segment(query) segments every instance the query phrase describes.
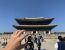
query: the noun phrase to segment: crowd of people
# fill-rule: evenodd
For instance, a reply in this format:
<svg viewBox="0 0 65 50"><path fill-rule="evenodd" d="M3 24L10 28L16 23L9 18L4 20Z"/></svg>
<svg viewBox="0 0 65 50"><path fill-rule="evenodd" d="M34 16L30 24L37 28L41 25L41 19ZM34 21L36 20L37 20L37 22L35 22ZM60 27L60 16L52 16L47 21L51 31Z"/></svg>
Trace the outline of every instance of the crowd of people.
<svg viewBox="0 0 65 50"><path fill-rule="evenodd" d="M34 50L34 43L36 43L38 50L41 50L41 42L43 42L43 37L39 34L38 36L34 35L33 37L31 36L32 35L28 36L27 41L25 46L25 50Z"/></svg>
<svg viewBox="0 0 65 50"><path fill-rule="evenodd" d="M44 39L43 39L42 35L39 34L36 38L36 34L34 40L34 41L37 45L38 50L41 50L41 43L42 43Z"/></svg>

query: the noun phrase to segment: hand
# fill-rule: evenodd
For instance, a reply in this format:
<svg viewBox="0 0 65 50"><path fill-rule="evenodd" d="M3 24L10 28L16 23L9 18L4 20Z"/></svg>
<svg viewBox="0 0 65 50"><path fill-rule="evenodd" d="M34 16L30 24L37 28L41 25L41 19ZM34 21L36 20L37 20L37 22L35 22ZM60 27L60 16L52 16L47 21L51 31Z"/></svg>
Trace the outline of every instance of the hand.
<svg viewBox="0 0 65 50"><path fill-rule="evenodd" d="M28 34L24 34L25 31L23 30L17 30L17 31L13 33L9 42L7 45L4 49L5 50L19 50L25 46L25 44L21 44L21 43L23 40L23 38L24 40L26 36L27 38Z"/></svg>

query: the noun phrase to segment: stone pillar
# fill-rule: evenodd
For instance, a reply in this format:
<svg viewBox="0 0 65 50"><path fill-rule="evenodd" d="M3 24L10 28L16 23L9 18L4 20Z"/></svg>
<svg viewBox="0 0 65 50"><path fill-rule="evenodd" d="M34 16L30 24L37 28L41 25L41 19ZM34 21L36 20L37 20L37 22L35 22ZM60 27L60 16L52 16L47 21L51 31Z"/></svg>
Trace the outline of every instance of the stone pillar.
<svg viewBox="0 0 65 50"><path fill-rule="evenodd" d="M51 31L48 31L48 34L51 34Z"/></svg>
<svg viewBox="0 0 65 50"><path fill-rule="evenodd" d="M38 31L36 31L36 34L38 34Z"/></svg>
<svg viewBox="0 0 65 50"><path fill-rule="evenodd" d="M46 31L44 31L45 36L46 35Z"/></svg>
<svg viewBox="0 0 65 50"><path fill-rule="evenodd" d="M31 34L33 34L33 31L31 31Z"/></svg>

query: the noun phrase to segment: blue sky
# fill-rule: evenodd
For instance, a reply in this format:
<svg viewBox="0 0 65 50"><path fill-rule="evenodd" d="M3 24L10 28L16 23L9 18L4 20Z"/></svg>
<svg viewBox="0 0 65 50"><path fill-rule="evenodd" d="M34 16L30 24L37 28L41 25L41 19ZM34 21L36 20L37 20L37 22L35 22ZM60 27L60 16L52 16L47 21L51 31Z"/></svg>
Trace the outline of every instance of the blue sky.
<svg viewBox="0 0 65 50"><path fill-rule="evenodd" d="M32 17L39 17L52 18L52 17L55 18L51 24L57 24L58 26L52 30L58 32L63 32L61 31L65 32L65 0L0 0L0 32L11 32L17 30L11 26L13 25L17 25L18 24L15 20L15 18L19 18Z"/></svg>

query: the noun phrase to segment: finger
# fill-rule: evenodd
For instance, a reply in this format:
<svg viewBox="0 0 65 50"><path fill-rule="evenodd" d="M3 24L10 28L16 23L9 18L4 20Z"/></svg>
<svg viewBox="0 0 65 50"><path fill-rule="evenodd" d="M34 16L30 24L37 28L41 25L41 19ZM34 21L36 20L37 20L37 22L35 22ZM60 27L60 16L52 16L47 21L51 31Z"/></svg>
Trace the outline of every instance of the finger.
<svg viewBox="0 0 65 50"><path fill-rule="evenodd" d="M21 34L22 34L26 31L24 30L20 30L16 36L19 37L17 36L21 36Z"/></svg>
<svg viewBox="0 0 65 50"><path fill-rule="evenodd" d="M20 42L28 36L28 34L25 34L21 36L18 40L19 42L20 40Z"/></svg>
<svg viewBox="0 0 65 50"><path fill-rule="evenodd" d="M19 30L15 31L11 36L11 40L13 38L16 38L16 34L18 34Z"/></svg>
<svg viewBox="0 0 65 50"><path fill-rule="evenodd" d="M18 30L14 32L13 35L17 35L20 30Z"/></svg>

